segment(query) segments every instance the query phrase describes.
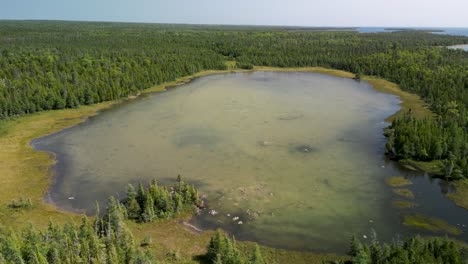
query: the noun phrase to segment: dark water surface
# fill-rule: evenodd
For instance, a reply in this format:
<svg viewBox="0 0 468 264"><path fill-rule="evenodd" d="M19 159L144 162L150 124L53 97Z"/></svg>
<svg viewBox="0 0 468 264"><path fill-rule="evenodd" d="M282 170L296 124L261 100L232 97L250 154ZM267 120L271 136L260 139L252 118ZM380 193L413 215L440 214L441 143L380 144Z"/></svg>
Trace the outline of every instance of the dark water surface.
<svg viewBox="0 0 468 264"><path fill-rule="evenodd" d="M457 238L467 241L468 211L455 206L442 192L451 191L439 180L430 180L421 173L403 169L383 156L385 141L381 131L387 124L382 121L398 110L399 99L394 96L376 92L368 83L313 73L257 72L215 75L199 78L190 83L168 91L150 95L118 105L72 128L34 141L33 146L37 149L57 153L56 179L47 198L62 208L90 213L96 200L103 204L109 195L122 195L127 183L147 182L154 178L163 183L171 183L179 173L189 182L197 186L206 197L209 207L191 221L202 229L221 227L229 231L239 239L252 240L266 245L288 249L345 252L351 234L369 237L375 232L380 240L389 241L396 235L434 234L402 225L402 216L418 213L440 218L460 228L465 232ZM416 195L412 201L420 205L411 209L400 209L392 207L392 200L399 199L385 183L385 178L394 176L405 176L415 183L409 187ZM209 210L216 210L217 215L208 214Z"/></svg>

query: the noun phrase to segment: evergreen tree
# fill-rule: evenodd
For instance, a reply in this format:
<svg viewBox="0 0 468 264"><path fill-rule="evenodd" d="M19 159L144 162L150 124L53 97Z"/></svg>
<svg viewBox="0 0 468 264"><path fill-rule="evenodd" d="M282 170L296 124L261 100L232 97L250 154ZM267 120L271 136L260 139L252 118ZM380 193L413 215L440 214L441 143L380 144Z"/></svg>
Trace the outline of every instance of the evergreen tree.
<svg viewBox="0 0 468 264"><path fill-rule="evenodd" d="M251 261L252 264L265 264L265 261L264 261L259 247L258 244L255 243L255 247L253 255Z"/></svg>
<svg viewBox="0 0 468 264"><path fill-rule="evenodd" d="M126 197L123 204L124 204L127 210L129 220L130 219L138 219L140 214L141 209L137 200L137 194L134 189L133 185L129 184L127 188L127 192Z"/></svg>
<svg viewBox="0 0 468 264"><path fill-rule="evenodd" d="M151 196L152 195L148 195L147 194L145 203L143 207L143 212L141 216L142 218L141 220L144 222L151 222L153 221L155 217L154 206L154 202Z"/></svg>

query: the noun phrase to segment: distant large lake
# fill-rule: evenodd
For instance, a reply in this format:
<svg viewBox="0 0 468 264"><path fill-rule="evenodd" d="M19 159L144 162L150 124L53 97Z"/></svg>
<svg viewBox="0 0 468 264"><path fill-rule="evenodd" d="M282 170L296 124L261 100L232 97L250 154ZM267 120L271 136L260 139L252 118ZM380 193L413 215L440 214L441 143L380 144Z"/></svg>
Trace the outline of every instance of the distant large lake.
<svg viewBox="0 0 468 264"><path fill-rule="evenodd" d="M426 30L437 30L437 32L432 32L435 34L453 35L462 36L468 36L468 28L441 28L413 27L408 28L402 27L396 27L396 28L401 29L405 29ZM388 32L394 32L398 30L396 30L390 29L393 27L359 27L356 31L363 33L369 33Z"/></svg>
<svg viewBox="0 0 468 264"><path fill-rule="evenodd" d="M468 51L468 44L462 44L464 45L460 45L448 46L449 49L461 49L467 51Z"/></svg>
<svg viewBox="0 0 468 264"><path fill-rule="evenodd" d="M405 170L383 156L385 141L382 130L387 124L383 120L399 109L399 98L377 92L366 82L311 73L255 72L213 75L196 79L188 84L160 93L151 94L116 106L74 127L32 142L35 148L57 153L56 179L48 195L49 200L64 209L91 212L95 201L104 202L109 195L122 195L127 183L147 182L154 178L163 183L172 183L179 173L186 181L197 186L206 197L208 208L192 220L193 224L203 229L221 227L235 235L237 239L250 240L280 248L345 252L352 234L369 238L375 233L380 240L389 241L397 235L423 234L434 235L429 232L402 225L403 215L419 213L444 219L453 225L468 225L468 212L454 205L441 191L448 191L445 184L437 180L430 181L422 173ZM393 176L406 176L415 183L408 188L414 191L416 207L412 209L396 209L391 202L400 198L385 183L385 179ZM467 241L467 229L459 238ZM207 212L213 209L220 213L214 216Z"/></svg>

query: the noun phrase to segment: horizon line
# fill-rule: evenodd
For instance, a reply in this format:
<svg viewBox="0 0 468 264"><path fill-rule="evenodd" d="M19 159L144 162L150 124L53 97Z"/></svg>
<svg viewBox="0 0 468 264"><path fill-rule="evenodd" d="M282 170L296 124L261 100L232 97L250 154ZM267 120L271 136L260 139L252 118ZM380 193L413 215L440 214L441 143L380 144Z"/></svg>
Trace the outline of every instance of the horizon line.
<svg viewBox="0 0 468 264"><path fill-rule="evenodd" d="M72 22L95 23L118 23L139 24L172 25L181 25L204 26L240 26L263 27L289 27L312 28L338 28L347 29L370 28L392 28L415 29L438 29L445 28L468 29L468 26L398 26L394 25L388 26L373 26L369 25L365 26L327 26L323 25L319 26L303 25L291 25L269 24L232 24L210 23L192 23L170 22L154 22L132 21L121 21L99 20L93 20L55 19L8 19L0 18L0 21L37 22Z"/></svg>

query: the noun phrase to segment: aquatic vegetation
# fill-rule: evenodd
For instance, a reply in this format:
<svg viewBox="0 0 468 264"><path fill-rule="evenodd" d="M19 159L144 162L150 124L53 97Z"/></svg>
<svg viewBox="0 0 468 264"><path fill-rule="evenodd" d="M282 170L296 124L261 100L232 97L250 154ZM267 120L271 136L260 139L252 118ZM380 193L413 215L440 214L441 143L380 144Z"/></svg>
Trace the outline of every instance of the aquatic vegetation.
<svg viewBox="0 0 468 264"><path fill-rule="evenodd" d="M451 225L445 221L441 219L434 218L417 214L419 215L408 215L404 217L403 225L419 228L427 230L438 233L445 233L453 235L460 235L462 232L462 230L456 227Z"/></svg>
<svg viewBox="0 0 468 264"><path fill-rule="evenodd" d="M393 192L396 194L406 198L411 198L411 199L415 197L413 192L411 190L402 188L396 188L398 189L393 189Z"/></svg>
<svg viewBox="0 0 468 264"><path fill-rule="evenodd" d="M418 204L413 202L402 200L393 200L391 205L397 208L404 209L413 208L417 206L418 206Z"/></svg>
<svg viewBox="0 0 468 264"><path fill-rule="evenodd" d="M400 176L395 176L397 177L391 177L386 179L385 182L391 187L400 187L407 186L412 184L412 182L404 177Z"/></svg>

